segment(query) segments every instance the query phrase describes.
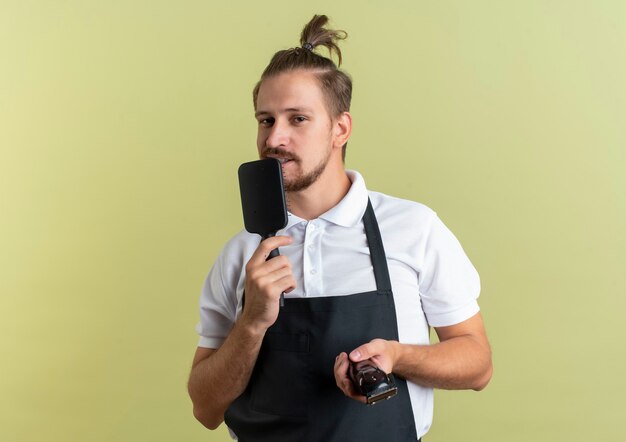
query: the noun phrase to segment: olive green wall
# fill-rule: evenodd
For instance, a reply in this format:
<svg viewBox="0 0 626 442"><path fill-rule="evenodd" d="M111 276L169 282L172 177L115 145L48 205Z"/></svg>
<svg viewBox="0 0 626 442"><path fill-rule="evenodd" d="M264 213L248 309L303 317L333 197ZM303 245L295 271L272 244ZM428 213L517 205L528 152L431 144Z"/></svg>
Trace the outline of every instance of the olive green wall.
<svg viewBox="0 0 626 442"><path fill-rule="evenodd" d="M622 318L626 305L626 3L622 1L321 1L312 2L108 1L0 1L0 441L226 441L225 430L210 433L193 420L185 383L196 342L197 299L204 277L224 241L242 227L236 173L239 163L255 158L255 126L250 99L252 86L275 50L295 45L303 25L315 13L325 13L351 36L344 44L345 68L354 77L354 133L348 149L347 166L361 171L372 189L423 202L435 209L459 238L483 278L481 304L494 351L495 376L485 392L437 392L434 427L427 441L622 441L626 363Z"/></svg>

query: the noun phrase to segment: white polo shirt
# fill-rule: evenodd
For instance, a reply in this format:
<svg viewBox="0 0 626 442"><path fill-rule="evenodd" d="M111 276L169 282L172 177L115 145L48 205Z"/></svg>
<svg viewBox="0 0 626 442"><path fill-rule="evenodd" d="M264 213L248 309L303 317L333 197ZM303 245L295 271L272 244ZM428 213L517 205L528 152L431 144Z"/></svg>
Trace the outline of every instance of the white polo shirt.
<svg viewBox="0 0 626 442"><path fill-rule="evenodd" d="M287 227L276 234L292 236L293 243L280 249L280 253L290 258L297 287L285 297L311 297L347 295L376 290L376 284L362 220L369 196L378 222L388 263L398 323L399 343L429 345L429 326L437 327L453 325L470 318L480 310L477 301L480 290L479 276L456 238L431 209L422 204L367 190L362 176L357 171L345 171L353 184L347 195L333 208L316 219L307 221L290 213ZM200 321L196 328L200 338L198 347L219 348L224 341L241 311L241 302L245 279L245 265L261 241L258 235L242 231L226 244L206 279L200 298ZM433 390L407 381L418 437L422 437L431 426L433 413Z"/></svg>

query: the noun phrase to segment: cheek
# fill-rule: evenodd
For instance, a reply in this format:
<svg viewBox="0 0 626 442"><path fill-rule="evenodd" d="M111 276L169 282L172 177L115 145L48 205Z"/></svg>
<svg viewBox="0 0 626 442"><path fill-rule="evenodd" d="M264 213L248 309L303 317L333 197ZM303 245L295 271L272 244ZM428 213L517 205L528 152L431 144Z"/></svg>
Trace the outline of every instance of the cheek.
<svg viewBox="0 0 626 442"><path fill-rule="evenodd" d="M260 153L264 146L266 137L265 137L261 128L260 127L257 131L257 137L256 141L259 152Z"/></svg>

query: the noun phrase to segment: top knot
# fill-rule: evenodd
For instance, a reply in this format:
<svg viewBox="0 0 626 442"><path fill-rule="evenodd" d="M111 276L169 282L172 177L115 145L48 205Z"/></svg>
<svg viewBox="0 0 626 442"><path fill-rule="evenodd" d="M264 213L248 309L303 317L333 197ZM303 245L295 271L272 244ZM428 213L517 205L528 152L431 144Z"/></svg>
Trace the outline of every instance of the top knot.
<svg viewBox="0 0 626 442"><path fill-rule="evenodd" d="M338 45L338 41L346 38L347 34L345 31L339 30L326 29L324 26L328 23L328 17L325 15L314 15L310 22L305 26L301 34L300 42L303 48L313 52L313 49L318 46L323 46L327 48L331 54L336 53L338 61L338 66L340 66L342 62L342 56L341 51Z"/></svg>

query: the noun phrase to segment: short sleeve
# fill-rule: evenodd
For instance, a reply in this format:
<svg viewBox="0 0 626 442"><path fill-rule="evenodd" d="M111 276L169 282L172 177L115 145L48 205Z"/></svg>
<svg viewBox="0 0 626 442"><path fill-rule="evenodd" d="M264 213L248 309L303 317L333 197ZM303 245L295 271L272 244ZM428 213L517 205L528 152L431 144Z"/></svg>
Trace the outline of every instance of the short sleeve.
<svg viewBox="0 0 626 442"><path fill-rule="evenodd" d="M196 327L196 331L200 336L198 346L202 347L215 349L220 347L223 343L233 326L236 318L236 306L237 302L236 293L236 283L229 287L225 284L223 272L224 262L227 258L223 250L210 271L205 281L201 292L200 301L200 320Z"/></svg>
<svg viewBox="0 0 626 442"><path fill-rule="evenodd" d="M424 251L423 271L420 275L420 293L423 309L429 324L434 327L450 326L465 321L480 311L477 301L480 291L480 281L478 273L470 261L456 237L444 224L437 215L433 213Z"/></svg>

